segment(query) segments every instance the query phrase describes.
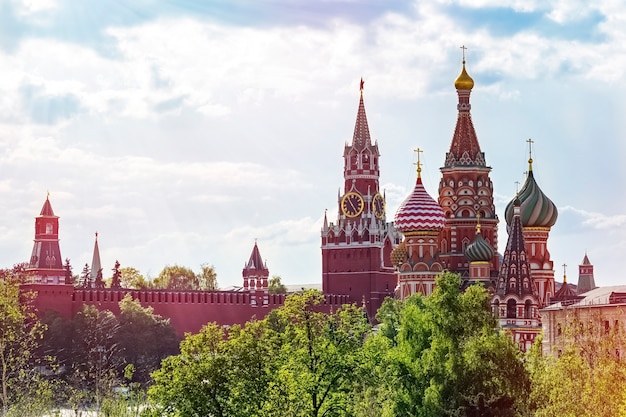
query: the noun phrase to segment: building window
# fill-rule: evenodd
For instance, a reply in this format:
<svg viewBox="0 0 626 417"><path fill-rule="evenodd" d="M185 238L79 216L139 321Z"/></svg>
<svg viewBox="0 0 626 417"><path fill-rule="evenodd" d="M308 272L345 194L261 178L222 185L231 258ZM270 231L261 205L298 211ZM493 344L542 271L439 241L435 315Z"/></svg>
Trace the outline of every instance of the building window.
<svg viewBox="0 0 626 417"><path fill-rule="evenodd" d="M53 225L51 223L47 223L46 226L46 232L44 233L49 234L53 234Z"/></svg>
<svg viewBox="0 0 626 417"><path fill-rule="evenodd" d="M507 318L516 318L516 301L513 299L509 299L507 302Z"/></svg>
<svg viewBox="0 0 626 417"><path fill-rule="evenodd" d="M531 319L532 317L532 304L530 300L526 300L525 305L525 318L527 319Z"/></svg>

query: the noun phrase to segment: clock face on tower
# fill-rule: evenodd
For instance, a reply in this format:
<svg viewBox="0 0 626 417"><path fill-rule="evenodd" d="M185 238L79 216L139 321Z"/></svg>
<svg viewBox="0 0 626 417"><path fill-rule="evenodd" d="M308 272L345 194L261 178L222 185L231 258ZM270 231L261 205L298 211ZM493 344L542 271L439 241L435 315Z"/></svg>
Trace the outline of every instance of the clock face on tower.
<svg viewBox="0 0 626 417"><path fill-rule="evenodd" d="M357 216L361 214L364 208L364 201L361 195L355 192L349 192L344 195L341 201L341 209L344 215L351 218Z"/></svg>
<svg viewBox="0 0 626 417"><path fill-rule="evenodd" d="M372 210L375 216L375 217L379 219L383 217L385 213L385 202L383 196L378 193L373 197L372 202Z"/></svg>

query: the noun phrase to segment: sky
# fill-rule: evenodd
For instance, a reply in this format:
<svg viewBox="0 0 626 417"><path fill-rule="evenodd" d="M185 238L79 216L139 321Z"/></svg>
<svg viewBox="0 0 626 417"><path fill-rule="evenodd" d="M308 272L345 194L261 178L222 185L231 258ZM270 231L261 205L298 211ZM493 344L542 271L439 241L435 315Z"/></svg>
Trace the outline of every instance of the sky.
<svg viewBox="0 0 626 417"><path fill-rule="evenodd" d="M540 188L558 207L559 217L548 242L558 282L567 272L568 282L577 282L578 267L586 252L594 265L596 285L624 285L622 256L626 251L626 5L620 0L403 0L139 0L118 2L55 0L0 0L0 268L30 259L35 221L49 191L52 207L60 219L61 253L79 273L91 260L96 230L105 278L116 261L155 278L166 265L183 265L198 272L202 264L214 265L221 288L242 284L242 269L256 241L271 273L287 284L321 283L320 231L326 208L331 222L336 220L338 194L343 184L343 146L351 140L358 106L360 77L365 80L364 97L370 131L380 148L380 186L386 192L388 222L415 184L415 148L424 149L422 178L428 192L436 198L441 168L451 141L457 115L454 82L461 69L461 45L466 45L467 70L476 83L471 96L473 122L494 183L496 208L500 218L499 250L503 252L507 238L503 212L527 170L528 138L533 138L533 171Z"/></svg>

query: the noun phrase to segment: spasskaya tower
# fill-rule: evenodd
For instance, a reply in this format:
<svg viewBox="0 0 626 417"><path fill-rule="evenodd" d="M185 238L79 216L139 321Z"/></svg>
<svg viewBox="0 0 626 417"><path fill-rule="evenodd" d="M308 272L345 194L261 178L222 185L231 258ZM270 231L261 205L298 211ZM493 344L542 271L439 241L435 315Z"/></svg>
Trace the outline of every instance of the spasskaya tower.
<svg viewBox="0 0 626 417"><path fill-rule="evenodd" d="M349 295L352 302L360 303L364 302L369 316L372 320L386 295L392 297L397 281L390 255L392 250L401 240L401 236L394 228L392 223L387 223L385 197L379 188L379 151L377 142L372 144L363 99L363 80L361 80L359 104L352 142L344 146L344 190L339 192L337 220L329 223L326 213L321 233L323 293Z"/></svg>

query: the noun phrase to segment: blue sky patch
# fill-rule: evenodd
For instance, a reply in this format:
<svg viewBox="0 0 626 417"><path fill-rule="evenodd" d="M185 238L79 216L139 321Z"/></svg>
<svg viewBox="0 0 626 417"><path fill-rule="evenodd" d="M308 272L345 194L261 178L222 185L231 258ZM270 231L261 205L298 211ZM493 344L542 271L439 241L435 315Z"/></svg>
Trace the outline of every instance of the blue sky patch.
<svg viewBox="0 0 626 417"><path fill-rule="evenodd" d="M21 89L23 106L29 115L32 121L39 124L46 124L51 125L61 120L70 118L73 115L80 111L80 102L76 96L69 94L57 96L42 94L41 87L30 85L24 85Z"/></svg>
<svg viewBox="0 0 626 417"><path fill-rule="evenodd" d="M583 18L562 24L557 23L546 16L547 11L523 12L518 12L508 8L468 8L455 5L444 8L447 13L462 24L463 28L467 30L485 28L492 34L496 36L510 36L523 31L535 31L540 33L544 36L563 39L593 42L602 40L602 36L597 29L598 25L605 20L604 16L597 12L591 13Z"/></svg>

